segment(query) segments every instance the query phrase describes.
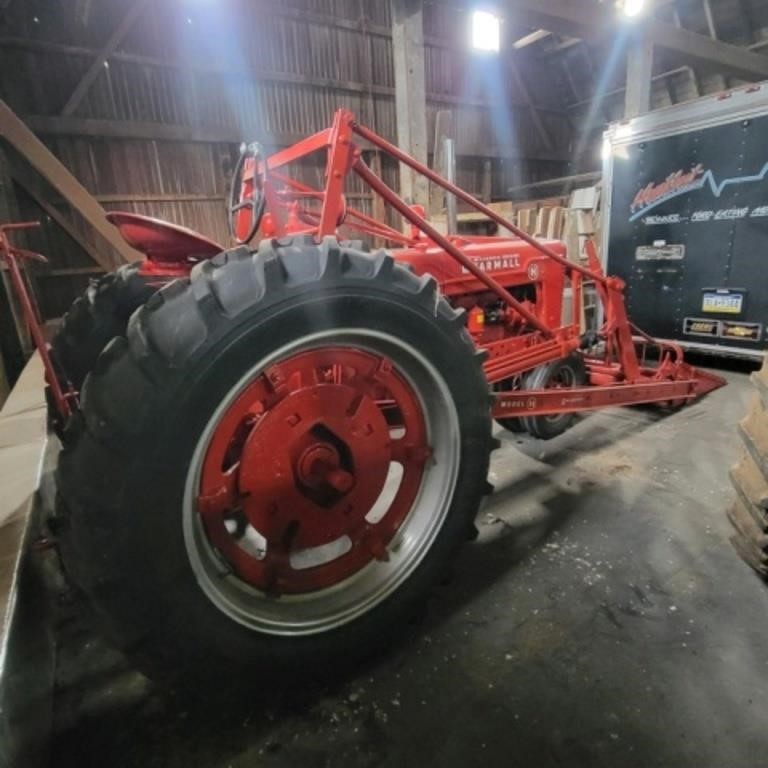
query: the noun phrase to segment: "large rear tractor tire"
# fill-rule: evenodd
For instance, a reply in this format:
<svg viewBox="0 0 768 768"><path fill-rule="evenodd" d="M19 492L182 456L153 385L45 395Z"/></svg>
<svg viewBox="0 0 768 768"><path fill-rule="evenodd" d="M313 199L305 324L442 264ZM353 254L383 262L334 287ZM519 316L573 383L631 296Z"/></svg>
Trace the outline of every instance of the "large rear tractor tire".
<svg viewBox="0 0 768 768"><path fill-rule="evenodd" d="M51 343L52 356L60 374L60 381L64 389L70 383L76 391L80 391L86 376L92 369L100 353L114 337L125 336L129 318L137 308L144 304L159 287L156 277L153 281L139 273L139 264L130 264L92 281L83 295L76 300L64 318L61 326ZM65 425L57 411L50 391L47 387L46 392L50 428L63 440Z"/></svg>
<svg viewBox="0 0 768 768"><path fill-rule="evenodd" d="M739 461L730 471L731 481L737 493L727 512L735 531L731 541L738 554L764 578L768 578L768 357L760 370L751 377L758 391L748 414L739 424L738 429L743 445Z"/></svg>
<svg viewBox="0 0 768 768"><path fill-rule="evenodd" d="M391 643L446 574L460 544L474 533L474 518L484 492L492 439L488 388L479 356L458 315L439 295L434 280L408 273L383 252L371 256L326 238L320 246L302 241L262 242L257 254L239 247L195 268L189 284L176 282L159 291L130 321L127 339L117 338L106 349L84 385L81 413L73 421L73 437L61 454L58 473L62 535L71 539L77 581L105 618L109 632L149 675L209 691L256 694L327 679ZM383 411L397 409L397 424L388 423Z"/></svg>

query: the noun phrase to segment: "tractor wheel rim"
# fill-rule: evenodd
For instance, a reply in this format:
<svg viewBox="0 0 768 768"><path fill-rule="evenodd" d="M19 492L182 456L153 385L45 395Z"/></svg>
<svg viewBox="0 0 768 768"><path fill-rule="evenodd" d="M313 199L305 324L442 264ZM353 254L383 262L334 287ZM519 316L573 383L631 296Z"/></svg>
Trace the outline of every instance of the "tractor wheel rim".
<svg viewBox="0 0 768 768"><path fill-rule="evenodd" d="M345 624L370 610L403 584L423 559L441 529L453 497L459 465L459 419L445 380L421 353L398 338L374 331L355 329L315 334L283 347L252 368L225 397L207 423L195 449L186 483L183 519L186 548L199 585L216 606L231 617L254 630L283 635L313 634Z"/></svg>

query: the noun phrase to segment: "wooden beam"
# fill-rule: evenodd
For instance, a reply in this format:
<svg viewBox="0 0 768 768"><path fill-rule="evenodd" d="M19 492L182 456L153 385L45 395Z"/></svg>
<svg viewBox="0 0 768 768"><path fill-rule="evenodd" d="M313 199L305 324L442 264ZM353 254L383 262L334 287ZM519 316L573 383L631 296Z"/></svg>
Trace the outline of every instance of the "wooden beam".
<svg viewBox="0 0 768 768"><path fill-rule="evenodd" d="M642 25L650 41L657 46L678 53L687 60L704 63L748 80L768 78L768 57L757 54L747 49L719 41L652 18L632 23ZM598 42L613 38L621 28L621 21L606 9L606 5L587 0L576 2L569 0L515 0L514 10L531 24L557 34Z"/></svg>
<svg viewBox="0 0 768 768"><path fill-rule="evenodd" d="M37 133L46 136L78 136L112 138L141 139L175 142L189 142L238 144L244 140L259 140L268 150L288 146L306 137L306 134L283 133L258 136L246 135L240 130L232 128L206 127L194 127L185 125L112 120L98 120L83 118L63 118L54 116L26 115L23 120ZM522 156L518 154L510 154L510 147L487 144L474 145L459 141L458 156L497 157L506 158ZM522 151L526 159L565 162L570 159L566 148L558 148L553 151L535 149Z"/></svg>
<svg viewBox="0 0 768 768"><path fill-rule="evenodd" d="M30 170L28 165L15 161L11 161L11 175L27 192L43 210L86 254L104 269L105 267L101 262L98 250L93 243L88 242L74 226L70 220L46 197L39 181Z"/></svg>
<svg viewBox="0 0 768 768"><path fill-rule="evenodd" d="M142 258L141 254L131 248L123 241L118 232L106 219L104 209L94 200L92 196L10 108L4 101L0 100L0 135L8 141L65 199L92 227L106 242L111 247L97 250L98 262L108 270L112 270L121 261L136 261ZM112 257L113 250L118 258Z"/></svg>
<svg viewBox="0 0 768 768"><path fill-rule="evenodd" d="M227 196L222 194L163 193L156 194L152 193L130 194L94 194L94 199L101 203L114 204L131 203L161 203L184 202L223 202L227 201ZM353 193L346 196L353 197Z"/></svg>
<svg viewBox="0 0 768 768"><path fill-rule="evenodd" d="M104 269L99 266L93 266L91 267L76 267L52 269L45 270L43 269L39 270L36 276L39 279L45 278L68 277L104 274Z"/></svg>
<svg viewBox="0 0 768 768"><path fill-rule="evenodd" d="M696 98L702 95L702 90L698 75L695 69L690 65L687 69L689 77ZM672 13L673 22L676 27L682 28L682 23L678 9L673 6Z"/></svg>
<svg viewBox="0 0 768 768"><path fill-rule="evenodd" d="M585 184L597 181L602 177L602 171L595 171L561 177L548 179L541 181L533 182L513 187L507 188L507 194L511 196L515 195L521 192L552 186L574 186L577 184Z"/></svg>
<svg viewBox="0 0 768 768"><path fill-rule="evenodd" d="M112 60L140 66L178 71L187 76L195 74L250 78L259 81L279 83L369 95L373 94L393 98L396 88L384 85L353 81L343 81L310 75L254 69L235 68L197 61L185 63L129 53L116 52L111 56ZM6 46L76 57L91 57L97 53L92 49L17 37L0 37L0 48ZM427 102L470 107L474 106L490 108L491 104L488 99L441 93L427 93ZM539 111L563 116L563 111L552 107L540 106ZM511 102L511 107L526 107L522 102Z"/></svg>
<svg viewBox="0 0 768 768"><path fill-rule="evenodd" d="M699 34L662 22L650 20L646 25L646 32L656 46L675 52L690 62L697 62L748 80L768 78L768 57L740 47L709 38Z"/></svg>
<svg viewBox="0 0 768 768"><path fill-rule="evenodd" d="M428 146L426 116L425 59L423 31L423 0L390 0L392 20L392 41L395 82L395 102L398 146L426 166L428 160ZM429 184L426 178L416 173L406 165L400 164L400 194L405 200L422 205L427 209L429 205Z"/></svg>
<svg viewBox="0 0 768 768"><path fill-rule="evenodd" d="M625 119L630 119L649 112L651 108L651 97L653 58L654 45L640 30L630 42L627 54L626 85L625 98Z"/></svg>
<svg viewBox="0 0 768 768"><path fill-rule="evenodd" d="M140 15L148 4L149 0L134 0L134 1L104 45L99 51L69 97L62 110L61 115L68 116L74 113L96 78L103 72L108 59L122 41Z"/></svg>
<svg viewBox="0 0 768 768"><path fill-rule="evenodd" d="M520 50L550 36L552 34L548 30L538 29L520 38L513 42L513 49Z"/></svg>
<svg viewBox="0 0 768 768"><path fill-rule="evenodd" d="M561 41L550 47L548 49L545 53L550 54L558 53L569 49L583 42L581 39L573 37L563 37Z"/></svg>
<svg viewBox="0 0 768 768"><path fill-rule="evenodd" d="M676 75L688 73L691 67L679 67L679 68L659 73L653 76L651 79L653 83L665 80ZM623 86L614 89L603 94L602 99L605 100L619 96L625 93L627 86ZM592 103L593 99L583 99L568 106L568 110L577 110L588 106Z"/></svg>

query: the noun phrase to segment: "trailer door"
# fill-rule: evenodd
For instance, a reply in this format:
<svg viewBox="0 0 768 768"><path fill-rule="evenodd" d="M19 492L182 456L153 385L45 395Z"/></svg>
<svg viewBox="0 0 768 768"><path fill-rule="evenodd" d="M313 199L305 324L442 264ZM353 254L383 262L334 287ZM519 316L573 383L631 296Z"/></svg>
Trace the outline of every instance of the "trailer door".
<svg viewBox="0 0 768 768"><path fill-rule="evenodd" d="M733 122L621 146L613 150L612 201L608 249L608 270L627 280L628 311L634 322L655 336L730 349L757 350L765 348L764 325L768 309L768 276L761 255L768 251L768 116Z"/></svg>

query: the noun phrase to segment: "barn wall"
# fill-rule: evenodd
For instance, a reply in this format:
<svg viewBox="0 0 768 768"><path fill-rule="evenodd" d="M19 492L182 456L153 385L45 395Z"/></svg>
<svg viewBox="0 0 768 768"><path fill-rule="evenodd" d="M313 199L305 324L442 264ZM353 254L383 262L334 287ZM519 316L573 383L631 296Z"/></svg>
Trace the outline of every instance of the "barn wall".
<svg viewBox="0 0 768 768"><path fill-rule="evenodd" d="M392 48L388 2L377 0L285 0L279 4L248 0L202 3L171 0L149 3L67 122L52 126L44 120L59 115L81 77L130 5L127 0L28 0L8 5L0 31L0 66L14 75L0 81L1 96L42 135L45 142L105 208L129 210L168 219L199 230L222 243L229 242L224 211L227 176L240 139L255 139L276 148L327 126L336 108L347 107L389 140L396 140ZM483 61L469 56L466 40L467 20L463 12L438 3L427 3L425 12L428 135L432 136L436 111L452 110L459 158L458 182L468 190L480 192L483 161L491 158L494 196L503 196L509 185L564 172L571 127L560 100L537 82L544 79L542 72L524 73L557 152L547 148L531 117L531 109L510 74L508 56ZM40 279L44 314L56 315L84 284L91 261L79 246L59 232L45 238L53 262L47 272L68 272ZM209 141L167 140L170 133L191 128ZM298 172L307 181L321 182L323 166L314 163ZM371 212L369 195L358 187L350 190L355 205ZM385 182L396 187L398 182L395 164L384 163ZM40 215L31 199L21 196L25 213ZM88 227L75 221L78 234L88 241Z"/></svg>

